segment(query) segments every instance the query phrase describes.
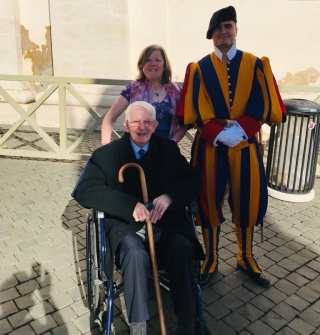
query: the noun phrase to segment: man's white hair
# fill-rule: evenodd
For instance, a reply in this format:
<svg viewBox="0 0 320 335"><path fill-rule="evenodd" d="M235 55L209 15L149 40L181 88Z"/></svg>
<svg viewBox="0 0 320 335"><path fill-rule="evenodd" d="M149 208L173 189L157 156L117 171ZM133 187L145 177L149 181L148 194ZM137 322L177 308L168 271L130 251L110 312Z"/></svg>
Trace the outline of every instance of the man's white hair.
<svg viewBox="0 0 320 335"><path fill-rule="evenodd" d="M156 120L156 113L155 109L150 103L143 101L138 101L134 102L127 107L125 113L125 119L126 121L130 121L131 111L136 110L134 109L142 108L146 110L150 115L151 116L151 120Z"/></svg>

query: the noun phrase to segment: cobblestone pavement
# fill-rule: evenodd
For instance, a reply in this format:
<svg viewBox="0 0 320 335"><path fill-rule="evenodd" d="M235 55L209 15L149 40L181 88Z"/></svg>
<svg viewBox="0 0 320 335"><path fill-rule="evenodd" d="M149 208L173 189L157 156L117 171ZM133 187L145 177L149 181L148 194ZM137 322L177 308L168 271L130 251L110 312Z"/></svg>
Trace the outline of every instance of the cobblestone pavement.
<svg viewBox="0 0 320 335"><path fill-rule="evenodd" d="M74 201L70 195L85 162L69 162L0 157L0 334L21 335L46 334L60 335L99 334L99 329L86 307L85 294L86 273L85 252L85 210ZM272 284L270 288L262 288L253 283L245 274L237 270L235 255L236 250L235 237L227 208L226 212L227 222L222 225L219 271L211 285L203 290L203 304L205 320L212 334L221 335L272 335L320 334L320 223L319 219L320 201L320 179L315 180L316 199L303 203L293 203L279 200L269 197L269 208L265 219L264 242L260 242L259 228L255 236L255 255L270 277ZM148 323L148 334L159 334L157 311L152 281L150 287L150 307L151 319ZM163 291L163 300L168 334L174 334L175 320L169 294ZM129 334L121 309L120 299L116 299L115 333L121 335ZM181 146L182 151L189 156L190 144L184 141Z"/></svg>

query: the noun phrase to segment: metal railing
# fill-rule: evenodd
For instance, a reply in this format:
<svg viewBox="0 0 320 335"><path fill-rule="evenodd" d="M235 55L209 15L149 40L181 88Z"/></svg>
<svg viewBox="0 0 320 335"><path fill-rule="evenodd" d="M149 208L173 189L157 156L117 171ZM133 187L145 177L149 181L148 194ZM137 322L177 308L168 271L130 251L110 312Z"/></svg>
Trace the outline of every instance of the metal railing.
<svg viewBox="0 0 320 335"><path fill-rule="evenodd" d="M0 132L0 156L14 156L36 158L44 158L64 160L78 160L87 159L91 153L88 149L86 154L83 149L77 152L82 144L90 138L94 132L96 136L100 136L98 129L100 126L103 118L88 101L81 92L77 89L77 85L106 85L123 87L130 81L126 80L83 78L53 77L48 76L0 75L0 95L4 100L8 104L19 114L19 119L11 124L2 125ZM37 83L46 83L47 87L35 101L25 105L17 102L10 94L10 90L2 87L1 81L7 81ZM67 93L76 100L78 105L85 109L91 116L94 122L87 128L73 132L72 141L67 137L74 129L69 128L67 122L68 111L67 110ZM58 93L58 103L57 107L58 121L58 126L54 132L49 128L39 125L34 115L38 109L46 103L47 99L56 92ZM12 139L24 126L26 123L32 132L38 134L38 140L44 141L46 147L35 146L33 149L29 146L17 145ZM315 93L317 97L313 100L320 103L320 87L296 86L279 86L281 93ZM187 137L192 140L192 135L188 132ZM119 136L117 132L114 129L114 135ZM109 107L105 105L105 111Z"/></svg>
<svg viewBox="0 0 320 335"><path fill-rule="evenodd" d="M55 77L43 76L0 75L0 81L11 81L41 83L49 84L47 88L36 101L29 103L25 109L10 95L9 90L4 89L0 84L0 94L3 98L19 115L19 119L15 122L6 130L2 126L2 134L0 138L0 155L39 158L62 159L73 160L86 159L91 153L85 154L75 151L83 141L87 139L101 124L103 116L100 116L84 97L77 89L75 85L79 84L92 85L100 85L125 86L129 81L126 80L79 78ZM68 131L70 131L67 126L67 107L66 94L69 93L91 116L95 122L89 127L80 132L79 137L69 144L67 143ZM57 108L59 121L57 129L58 135L56 139L50 135L53 129L47 129L39 125L34 117L32 117L35 113L46 101L54 92L58 92L58 104ZM49 150L40 150L16 147L14 145L10 147L5 145L25 122L49 147Z"/></svg>

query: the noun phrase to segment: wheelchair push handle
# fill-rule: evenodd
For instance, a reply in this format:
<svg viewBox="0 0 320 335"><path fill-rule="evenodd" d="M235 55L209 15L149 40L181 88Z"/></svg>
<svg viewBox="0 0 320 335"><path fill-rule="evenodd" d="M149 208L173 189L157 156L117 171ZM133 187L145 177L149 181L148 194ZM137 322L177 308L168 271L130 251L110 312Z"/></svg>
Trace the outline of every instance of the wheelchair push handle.
<svg viewBox="0 0 320 335"><path fill-rule="evenodd" d="M164 318L163 306L161 297L159 277L156 258L155 251L152 224L149 218L146 222L148 238L149 242L150 254L153 272L156 296L160 323L161 335L166 335L165 321ZM150 204L148 197L146 181L144 172L143 168L139 165L135 163L127 163L120 168L118 176L119 182L123 183L124 181L123 173L126 168L133 167L139 170L143 199L145 205ZM147 207L148 211L150 209Z"/></svg>

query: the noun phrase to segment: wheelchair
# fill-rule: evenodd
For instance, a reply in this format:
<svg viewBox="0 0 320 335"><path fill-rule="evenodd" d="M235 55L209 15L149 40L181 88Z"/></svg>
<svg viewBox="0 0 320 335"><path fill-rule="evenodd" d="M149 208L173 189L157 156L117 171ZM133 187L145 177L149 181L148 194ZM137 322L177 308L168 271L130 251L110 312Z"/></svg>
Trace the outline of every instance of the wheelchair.
<svg viewBox="0 0 320 335"><path fill-rule="evenodd" d="M97 317L103 305L101 321L102 335L115 335L116 331L114 325L114 300L120 296L123 291L123 286L122 282L118 283L112 278L108 278L105 273L103 264L105 264L106 254L107 249L106 244L104 220L104 213L96 210L92 208L92 214L87 214L86 227L86 247L87 253L86 257L87 285L87 303L91 313ZM196 261L195 265L198 270L195 282L197 289L197 322L196 335L210 335L210 332L206 326L203 316L201 290L199 285L200 273L200 262ZM160 287L169 291L169 282L164 274L160 269L159 276ZM191 222L194 224L191 210L188 206L188 214L192 220Z"/></svg>

